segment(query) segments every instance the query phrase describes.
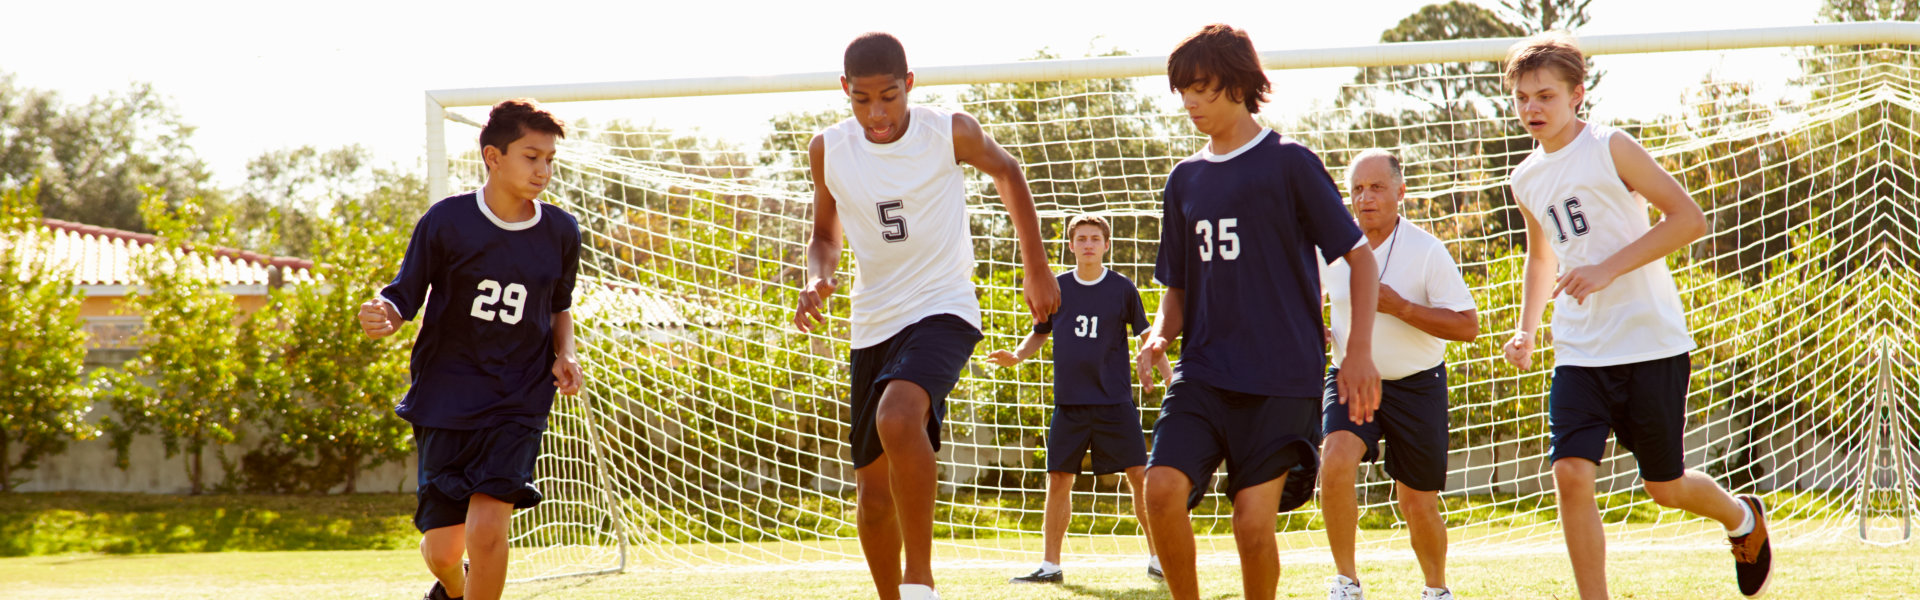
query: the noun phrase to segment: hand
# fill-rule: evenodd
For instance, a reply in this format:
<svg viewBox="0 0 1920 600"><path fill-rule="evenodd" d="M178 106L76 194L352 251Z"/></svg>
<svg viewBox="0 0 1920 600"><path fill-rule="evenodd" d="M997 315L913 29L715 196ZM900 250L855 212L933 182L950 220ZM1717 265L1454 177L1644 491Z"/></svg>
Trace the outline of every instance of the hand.
<svg viewBox="0 0 1920 600"><path fill-rule="evenodd" d="M1511 364L1523 371L1529 369L1531 362L1531 355L1534 349L1533 335L1523 331L1515 334L1503 347L1504 357Z"/></svg>
<svg viewBox="0 0 1920 600"><path fill-rule="evenodd" d="M1054 275L1042 265L1036 274L1035 269L1028 269L1023 278L1023 297L1036 322L1047 322L1050 316L1056 312L1060 303L1060 292L1058 282Z"/></svg>
<svg viewBox="0 0 1920 600"><path fill-rule="evenodd" d="M385 301L375 298L361 304L356 319L366 335L372 339L378 339L396 332L400 320Z"/></svg>
<svg viewBox="0 0 1920 600"><path fill-rule="evenodd" d="M985 360L990 363L1000 367L1011 367L1020 364L1023 360L1012 352L1007 350L998 350L989 354Z"/></svg>
<svg viewBox="0 0 1920 600"><path fill-rule="evenodd" d="M551 371L556 379L554 384L560 394L569 395L576 394L585 383L584 374L576 356L570 355L557 356Z"/></svg>
<svg viewBox="0 0 1920 600"><path fill-rule="evenodd" d="M1165 354L1170 344L1168 340L1151 332L1142 343L1136 358L1136 375L1145 392L1154 390L1153 370L1158 369L1164 381L1170 381L1172 376L1171 368Z"/></svg>
<svg viewBox="0 0 1920 600"><path fill-rule="evenodd" d="M1339 401L1347 406L1350 418L1354 423L1363 424L1370 422L1380 403L1380 380L1379 375L1368 353L1349 352L1342 362L1337 378Z"/></svg>
<svg viewBox="0 0 1920 600"><path fill-rule="evenodd" d="M1380 284L1377 303L1377 312L1398 317L1408 302L1390 286L1386 284Z"/></svg>
<svg viewBox="0 0 1920 600"><path fill-rule="evenodd" d="M796 313L792 322L800 332L811 332L817 327L825 322L826 318L822 310L826 301L833 293L837 287L837 280L816 278L800 290Z"/></svg>
<svg viewBox="0 0 1920 600"><path fill-rule="evenodd" d="M1334 343L1334 339L1330 327L1323 326L1323 334L1324 344L1330 345Z"/></svg>
<svg viewBox="0 0 1920 600"><path fill-rule="evenodd" d="M1606 288L1618 275L1602 265L1590 265L1571 270L1559 277L1551 296L1556 297L1563 292L1572 297L1580 304L1584 304L1584 299L1590 295Z"/></svg>

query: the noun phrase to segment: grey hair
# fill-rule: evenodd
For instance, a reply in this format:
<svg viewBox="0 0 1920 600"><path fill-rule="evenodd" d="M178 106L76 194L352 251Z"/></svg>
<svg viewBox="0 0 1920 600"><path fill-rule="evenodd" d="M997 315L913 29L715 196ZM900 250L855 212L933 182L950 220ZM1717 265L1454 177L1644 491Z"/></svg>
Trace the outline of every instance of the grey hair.
<svg viewBox="0 0 1920 600"><path fill-rule="evenodd" d="M1356 165L1365 159L1378 156L1385 157L1388 161L1393 181L1400 184L1405 184L1402 164L1398 156L1387 150L1379 148L1373 148L1364 151L1355 156L1349 164L1349 177L1351 181L1351 165Z"/></svg>

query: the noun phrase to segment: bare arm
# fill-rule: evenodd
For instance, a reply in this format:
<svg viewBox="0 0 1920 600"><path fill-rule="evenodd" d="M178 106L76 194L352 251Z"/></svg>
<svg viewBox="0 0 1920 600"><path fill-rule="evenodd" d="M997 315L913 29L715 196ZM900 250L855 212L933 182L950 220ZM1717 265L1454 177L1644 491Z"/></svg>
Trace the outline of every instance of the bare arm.
<svg viewBox="0 0 1920 600"><path fill-rule="evenodd" d="M1380 400L1380 385L1378 372L1372 360L1371 348L1374 316L1378 308L1378 272L1372 249L1365 244L1359 244L1342 258L1350 266L1350 331L1346 350L1337 378L1339 400L1347 405L1352 421L1363 424L1370 422Z"/></svg>
<svg viewBox="0 0 1920 600"><path fill-rule="evenodd" d="M824 157L824 139L816 135L809 144L809 155L814 195L813 227L807 250L807 264L808 280L801 289L793 322L798 330L809 333L825 321L823 309L827 298L831 296L838 284L835 274L842 252L842 231L837 216L837 205L825 182Z"/></svg>
<svg viewBox="0 0 1920 600"><path fill-rule="evenodd" d="M1458 311L1420 305L1406 300L1389 286L1382 283L1379 287L1379 312L1392 316L1430 335L1453 341L1472 341L1478 334L1477 312L1471 309Z"/></svg>
<svg viewBox="0 0 1920 600"><path fill-rule="evenodd" d="M1521 292L1521 315L1513 336L1504 346L1504 354L1509 363L1523 370L1529 369L1535 342L1535 337L1547 304L1553 295L1551 286L1554 282L1558 267L1556 258L1542 226L1531 212L1522 207L1520 211L1526 224L1527 238L1527 253Z"/></svg>
<svg viewBox="0 0 1920 600"><path fill-rule="evenodd" d="M1060 295L1057 281L1050 269L1039 228L1039 221L1023 171L1017 161L982 130L978 122L967 113L955 113L952 118L955 155L958 161L971 165L993 179L997 191L1011 219L1018 240L1023 268L1023 295L1036 322L1045 322L1058 308Z"/></svg>
<svg viewBox="0 0 1920 600"><path fill-rule="evenodd" d="M989 355L987 360L996 365L1004 367L1015 366L1027 360L1037 353L1050 337L1050 334L1035 332L1026 337L1018 347L1010 352L1006 350L996 350Z"/></svg>
<svg viewBox="0 0 1920 600"><path fill-rule="evenodd" d="M1136 356L1136 375L1143 388L1149 392L1154 388L1153 369L1160 368L1163 379L1170 381L1171 371L1165 355L1173 339L1181 334L1183 327L1184 290L1179 288L1167 288L1161 300L1155 321L1143 335L1139 351Z"/></svg>
<svg viewBox="0 0 1920 600"><path fill-rule="evenodd" d="M556 378L555 384L561 394L575 395L584 384L584 374L578 360L570 310L552 314L551 320L555 359L552 371Z"/></svg>
<svg viewBox="0 0 1920 600"><path fill-rule="evenodd" d="M1663 218L1645 234L1600 263L1571 270L1561 278L1552 295L1556 296L1563 291L1581 302L1589 295L1606 287L1617 277L1672 254L1704 236L1709 228L1703 211L1680 184L1657 163L1635 140L1624 134L1616 134L1609 140L1609 150L1620 178L1631 191L1642 197L1660 211Z"/></svg>

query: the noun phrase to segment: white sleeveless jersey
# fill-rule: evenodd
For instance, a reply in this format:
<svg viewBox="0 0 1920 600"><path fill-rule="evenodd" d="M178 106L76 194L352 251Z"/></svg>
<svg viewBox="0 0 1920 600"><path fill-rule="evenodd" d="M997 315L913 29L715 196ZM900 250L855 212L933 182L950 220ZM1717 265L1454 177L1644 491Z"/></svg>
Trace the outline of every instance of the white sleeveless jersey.
<svg viewBox="0 0 1920 600"><path fill-rule="evenodd" d="M1626 135L1615 128L1589 123L1573 142L1553 153L1537 147L1514 171L1512 187L1519 203L1536 218L1551 243L1562 275L1575 268L1598 264L1646 234L1651 227L1646 202L1629 191L1612 160L1609 143L1614 135ZM1583 304L1564 293L1555 298L1552 331L1557 364L1590 367L1620 365L1668 357L1695 349L1673 278L1663 257L1620 276L1602 291L1590 294Z"/></svg>
<svg viewBox="0 0 1920 600"><path fill-rule="evenodd" d="M916 105L910 109L910 121L903 137L889 144L869 142L857 121L850 118L824 130L825 183L835 199L840 221L855 258L855 276L851 293L852 348L862 348L879 344L913 323L930 316L951 313L980 328L980 312L972 279L973 253L966 211L965 179L954 152L951 111Z"/></svg>

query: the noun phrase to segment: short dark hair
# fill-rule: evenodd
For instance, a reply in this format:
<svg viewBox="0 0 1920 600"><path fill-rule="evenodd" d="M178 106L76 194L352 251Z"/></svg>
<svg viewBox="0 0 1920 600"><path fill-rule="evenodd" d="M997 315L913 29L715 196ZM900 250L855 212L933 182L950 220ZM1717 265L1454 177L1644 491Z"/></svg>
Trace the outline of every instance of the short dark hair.
<svg viewBox="0 0 1920 600"><path fill-rule="evenodd" d="M566 138L566 126L551 113L540 107L535 100L527 98L516 98L500 102L492 108L487 122L480 134L481 147L491 146L504 153L511 143L525 136L528 130L551 134L561 138Z"/></svg>
<svg viewBox="0 0 1920 600"><path fill-rule="evenodd" d="M1168 72L1170 87L1175 92L1199 83L1211 82L1216 91L1223 92L1244 103L1251 113L1257 113L1271 88L1271 83L1262 67L1259 56L1246 32L1224 24L1210 24L1181 42L1168 58Z"/></svg>
<svg viewBox="0 0 1920 600"><path fill-rule="evenodd" d="M1563 31L1548 31L1523 40L1510 47L1504 66L1503 82L1509 90L1516 88L1521 77L1538 70L1553 70L1562 77L1570 89L1585 84L1587 69L1584 54L1573 37Z"/></svg>
<svg viewBox="0 0 1920 600"><path fill-rule="evenodd" d="M868 32L857 37L847 46L844 56L844 74L848 79L874 75L891 75L897 79L905 79L909 73L903 46L897 38L890 34L882 32Z"/></svg>

